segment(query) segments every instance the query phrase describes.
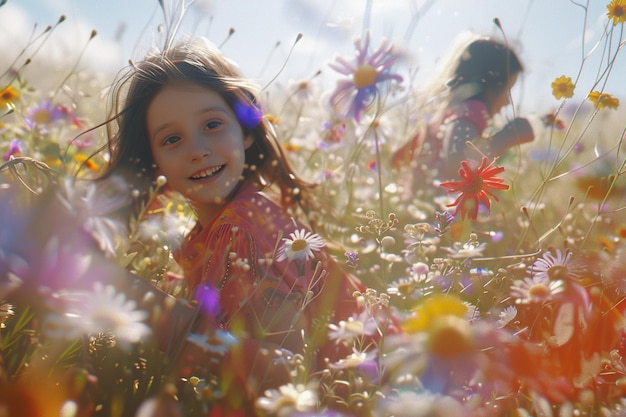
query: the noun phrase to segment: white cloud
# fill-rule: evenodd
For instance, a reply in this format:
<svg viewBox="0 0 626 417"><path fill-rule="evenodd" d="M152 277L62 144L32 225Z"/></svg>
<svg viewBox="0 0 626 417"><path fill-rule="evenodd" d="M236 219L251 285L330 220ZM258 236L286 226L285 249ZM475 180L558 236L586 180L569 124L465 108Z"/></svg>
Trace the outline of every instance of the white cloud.
<svg viewBox="0 0 626 417"><path fill-rule="evenodd" d="M121 46L97 36L89 41L92 29L85 21L78 19L67 20L57 25L58 17L51 21L41 22L35 22L25 10L11 3L7 3L0 11L0 48L6 58L6 62L11 62L23 52L23 56L14 64L19 67L28 57L33 61L27 70L37 73L44 69L72 69L78 60L81 53L84 49L83 55L80 59L78 70L100 73L111 73L121 67ZM48 25L52 26L51 30L45 32ZM2 68L2 73L7 68Z"/></svg>

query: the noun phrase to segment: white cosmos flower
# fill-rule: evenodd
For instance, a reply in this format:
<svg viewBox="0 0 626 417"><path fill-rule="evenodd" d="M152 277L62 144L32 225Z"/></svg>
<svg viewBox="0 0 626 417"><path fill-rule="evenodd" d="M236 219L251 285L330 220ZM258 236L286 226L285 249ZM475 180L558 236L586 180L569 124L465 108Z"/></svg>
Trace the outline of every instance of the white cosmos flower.
<svg viewBox="0 0 626 417"><path fill-rule="evenodd" d="M290 238L283 238L283 244L280 248L276 259L280 262L286 259L290 261L297 260L301 261L313 259L315 257L314 252L319 251L325 246L325 242L319 235L306 230L307 229L300 229L290 234Z"/></svg>
<svg viewBox="0 0 626 417"><path fill-rule="evenodd" d="M328 337L336 342L349 346L358 338L375 334L377 327L375 320L366 310L357 317L351 317L346 320L342 320L337 324L332 323L328 325L329 329Z"/></svg>
<svg viewBox="0 0 626 417"><path fill-rule="evenodd" d="M498 326L501 328L505 326L514 319L517 315L517 308L514 306L509 306L499 313Z"/></svg>
<svg viewBox="0 0 626 417"><path fill-rule="evenodd" d="M186 340L200 347L205 351L214 353L220 355L225 355L232 346L238 345L239 341L236 336L229 332L221 329L217 329L214 334L210 335L195 333L190 333Z"/></svg>
<svg viewBox="0 0 626 417"><path fill-rule="evenodd" d="M299 413L311 412L316 410L318 402L317 390L315 386L308 386L301 384L294 385L290 383L281 386L277 389L272 389L265 391L264 396L258 399L256 405L270 415L282 417L287 417Z"/></svg>
<svg viewBox="0 0 626 417"><path fill-rule="evenodd" d="M82 335L110 331L122 347L127 347L128 343L135 343L151 333L151 328L142 321L148 319L148 312L141 310L136 310L137 305L135 301L127 299L125 293L118 293L112 285L106 285L96 282L93 291L66 291L57 293L55 297L56 301L67 306L63 314L52 314L47 317L44 327L46 333L51 337L73 338Z"/></svg>

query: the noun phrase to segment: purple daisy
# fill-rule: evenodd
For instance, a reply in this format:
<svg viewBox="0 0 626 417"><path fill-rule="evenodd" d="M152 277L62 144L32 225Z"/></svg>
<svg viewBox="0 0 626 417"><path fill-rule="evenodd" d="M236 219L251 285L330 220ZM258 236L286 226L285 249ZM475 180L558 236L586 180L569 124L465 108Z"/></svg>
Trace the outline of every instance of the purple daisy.
<svg viewBox="0 0 626 417"><path fill-rule="evenodd" d="M354 41L356 48L356 61L352 63L338 56L329 66L338 72L351 77L350 79L339 80L335 89L329 99L330 103L342 117L353 117L358 123L363 112L372 102L378 92L377 84L392 80L400 82L404 79L400 75L391 73L390 69L398 57L393 50L393 46L384 39L378 48L371 55L367 54L370 43L369 31L367 32L364 39L358 38Z"/></svg>
<svg viewBox="0 0 626 417"><path fill-rule="evenodd" d="M27 127L31 130L36 127L42 127L50 125L57 121L62 119L65 117L65 113L62 107L53 104L49 101L45 101L40 104L27 110L27 115L24 120Z"/></svg>

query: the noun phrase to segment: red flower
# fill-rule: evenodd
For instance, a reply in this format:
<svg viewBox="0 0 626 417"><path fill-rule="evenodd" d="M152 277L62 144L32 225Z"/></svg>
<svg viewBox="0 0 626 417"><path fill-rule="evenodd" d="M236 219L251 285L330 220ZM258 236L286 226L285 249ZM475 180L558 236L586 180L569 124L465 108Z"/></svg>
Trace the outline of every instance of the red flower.
<svg viewBox="0 0 626 417"><path fill-rule="evenodd" d="M479 204L483 204L489 212L491 206L490 197L499 202L499 200L488 188L504 190L509 189L509 185L503 183L504 180L495 176L504 171L504 167L494 166L495 159L487 166L488 159L483 156L481 164L477 167L477 162L473 160L466 160L461 162L461 167L458 172L461 177L461 181L453 181L441 183L440 186L448 189L448 193L459 192L460 194L453 203L447 205L447 207L452 207L456 206L455 215L460 213L462 218L468 217L476 220L478 211Z"/></svg>

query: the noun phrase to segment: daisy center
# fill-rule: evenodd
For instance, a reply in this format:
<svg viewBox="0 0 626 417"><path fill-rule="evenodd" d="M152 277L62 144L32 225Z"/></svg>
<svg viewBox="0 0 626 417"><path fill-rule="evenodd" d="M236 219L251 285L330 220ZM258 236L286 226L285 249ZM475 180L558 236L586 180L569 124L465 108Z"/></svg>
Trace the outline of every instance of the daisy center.
<svg viewBox="0 0 626 417"><path fill-rule="evenodd" d="M43 125L48 124L52 121L52 116L50 112L46 110L41 109L36 111L33 116L33 121L37 124Z"/></svg>
<svg viewBox="0 0 626 417"><path fill-rule="evenodd" d="M375 83L378 72L375 68L367 64L362 66L361 66L354 71L353 76L354 83L357 88L364 88L369 86Z"/></svg>
<svg viewBox="0 0 626 417"><path fill-rule="evenodd" d="M404 296L406 296L411 295L414 291L416 286L414 283L410 282L404 282L406 283L401 283L397 285L398 292Z"/></svg>
<svg viewBox="0 0 626 417"><path fill-rule="evenodd" d="M531 286L528 290L528 295L529 293L530 298L540 299L542 300L547 298L550 294L550 289L545 285L541 283L537 284L535 284Z"/></svg>
<svg viewBox="0 0 626 417"><path fill-rule="evenodd" d="M622 6L616 5L613 11L613 13L616 17L620 17L624 14L625 10Z"/></svg>
<svg viewBox="0 0 626 417"><path fill-rule="evenodd" d="M304 250L307 246L307 241L304 239L297 239L293 241L291 247L292 251L297 252Z"/></svg>
<svg viewBox="0 0 626 417"><path fill-rule="evenodd" d="M550 280L556 280L563 279L567 278L568 268L562 265L553 265L555 266L551 266L547 271L547 274Z"/></svg>

